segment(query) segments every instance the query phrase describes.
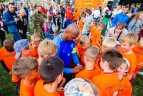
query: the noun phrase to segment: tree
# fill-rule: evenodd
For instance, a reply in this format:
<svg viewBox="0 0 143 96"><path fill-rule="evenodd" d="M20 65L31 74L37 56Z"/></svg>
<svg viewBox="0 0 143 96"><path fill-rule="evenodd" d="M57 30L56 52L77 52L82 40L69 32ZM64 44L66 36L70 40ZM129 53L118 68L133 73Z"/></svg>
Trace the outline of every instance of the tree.
<svg viewBox="0 0 143 96"><path fill-rule="evenodd" d="M0 2L6 2L10 0L8 0L0 0Z"/></svg>

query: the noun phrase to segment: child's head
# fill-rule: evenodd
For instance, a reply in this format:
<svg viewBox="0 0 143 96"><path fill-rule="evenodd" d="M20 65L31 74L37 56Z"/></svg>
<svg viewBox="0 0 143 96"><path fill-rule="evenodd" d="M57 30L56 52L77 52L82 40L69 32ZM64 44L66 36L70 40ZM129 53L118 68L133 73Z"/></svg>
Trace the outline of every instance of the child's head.
<svg viewBox="0 0 143 96"><path fill-rule="evenodd" d="M107 37L102 43L102 52L109 49L113 49L116 48L117 42L115 38L111 37Z"/></svg>
<svg viewBox="0 0 143 96"><path fill-rule="evenodd" d="M57 52L57 48L56 45L50 40L46 39L42 41L41 41L38 48L38 53L40 57L44 58L48 57L55 56Z"/></svg>
<svg viewBox="0 0 143 96"><path fill-rule="evenodd" d="M101 32L103 30L105 26L103 22L99 22L97 23L97 27Z"/></svg>
<svg viewBox="0 0 143 96"><path fill-rule="evenodd" d="M31 36L31 46L36 49L37 49L41 41L41 39L40 35L36 34L35 34Z"/></svg>
<svg viewBox="0 0 143 96"><path fill-rule="evenodd" d="M86 51L84 57L84 61L86 66L94 66L98 57L99 51L99 49L95 47L89 47Z"/></svg>
<svg viewBox="0 0 143 96"><path fill-rule="evenodd" d="M139 45L142 50L143 48L143 38L141 38L139 42Z"/></svg>
<svg viewBox="0 0 143 96"><path fill-rule="evenodd" d="M36 78L37 77L38 67L38 63L36 59L35 58L25 57L21 57L21 58L16 60L12 68L12 73L13 71L14 75L16 75L22 79L32 80Z"/></svg>
<svg viewBox="0 0 143 96"><path fill-rule="evenodd" d="M81 20L84 22L86 18L86 14L84 13L82 13L81 16Z"/></svg>
<svg viewBox="0 0 143 96"><path fill-rule="evenodd" d="M45 83L51 83L56 82L58 85L60 83L63 77L63 72L64 62L60 59L56 57L51 57L49 58L45 58L42 62L39 69L40 75L42 79L43 79Z"/></svg>
<svg viewBox="0 0 143 96"><path fill-rule="evenodd" d="M14 49L16 53L15 59L16 58L17 59L21 57L22 56L29 56L30 54L29 45L29 41L26 39L22 39L17 41L14 43Z"/></svg>
<svg viewBox="0 0 143 96"><path fill-rule="evenodd" d="M138 36L136 34L132 33L127 33L121 40L121 46L124 52L127 52L132 50L132 48L136 45L138 40Z"/></svg>
<svg viewBox="0 0 143 96"><path fill-rule="evenodd" d="M103 53L101 63L100 61L100 66L103 71L105 70L109 70L114 71L122 64L122 55L116 50L115 50L111 49L113 50L108 50Z"/></svg>
<svg viewBox="0 0 143 96"><path fill-rule="evenodd" d="M86 49L91 46L91 41L89 37L85 35L82 35L79 42L80 42L80 46L81 45L83 49Z"/></svg>
<svg viewBox="0 0 143 96"><path fill-rule="evenodd" d="M52 21L53 17L50 15L48 15L48 21Z"/></svg>
<svg viewBox="0 0 143 96"><path fill-rule="evenodd" d="M6 39L4 42L3 47L9 52L13 52L14 50L13 45L14 47L14 41L12 40Z"/></svg>
<svg viewBox="0 0 143 96"><path fill-rule="evenodd" d="M90 23L90 27L96 26L96 21L91 21Z"/></svg>
<svg viewBox="0 0 143 96"><path fill-rule="evenodd" d="M90 16L92 13L93 12L89 9L87 9L86 12L86 16Z"/></svg>
<svg viewBox="0 0 143 96"><path fill-rule="evenodd" d="M130 65L129 61L127 59L123 58L122 63L118 69L117 67L117 73L120 75L124 75L128 72Z"/></svg>

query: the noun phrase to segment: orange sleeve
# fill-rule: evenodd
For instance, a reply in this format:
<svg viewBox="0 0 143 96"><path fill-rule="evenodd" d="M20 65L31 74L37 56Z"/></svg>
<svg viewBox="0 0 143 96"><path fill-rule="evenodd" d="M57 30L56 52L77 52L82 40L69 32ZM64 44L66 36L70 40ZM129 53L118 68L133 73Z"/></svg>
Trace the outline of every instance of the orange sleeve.
<svg viewBox="0 0 143 96"><path fill-rule="evenodd" d="M2 61L2 47L0 50L0 61Z"/></svg>
<svg viewBox="0 0 143 96"><path fill-rule="evenodd" d="M34 90L34 96L41 96L40 92L41 93L42 93L41 89L42 90L41 88L42 80L39 80L36 84Z"/></svg>
<svg viewBox="0 0 143 96"><path fill-rule="evenodd" d="M77 73L75 77L78 78L88 79L88 77L86 73L86 69L83 69L83 70L78 73Z"/></svg>
<svg viewBox="0 0 143 96"><path fill-rule="evenodd" d="M12 73L12 82L16 83L19 82L20 78Z"/></svg>
<svg viewBox="0 0 143 96"><path fill-rule="evenodd" d="M84 23L81 19L78 24L80 32L81 30L81 33L84 25Z"/></svg>
<svg viewBox="0 0 143 96"><path fill-rule="evenodd" d="M30 48L30 52L32 57L34 57L38 59L39 55L38 57L38 48L37 50L31 47Z"/></svg>

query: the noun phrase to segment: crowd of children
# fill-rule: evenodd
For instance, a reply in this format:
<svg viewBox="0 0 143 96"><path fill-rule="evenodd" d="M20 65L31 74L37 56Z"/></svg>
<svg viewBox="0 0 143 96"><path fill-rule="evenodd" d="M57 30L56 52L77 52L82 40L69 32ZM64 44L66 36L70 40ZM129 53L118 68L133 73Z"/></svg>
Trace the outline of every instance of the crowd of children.
<svg viewBox="0 0 143 96"><path fill-rule="evenodd" d="M31 36L30 42L26 39L22 39L15 42L12 40L5 40L3 45L0 49L0 61L3 66L12 77L12 82L17 85L20 96L132 96L132 84L134 81L143 64L143 38L138 39L138 35L131 32L125 33L119 41L113 36L104 38L101 33L105 26L102 22L97 22L91 19L88 23L88 34L84 25L86 16L83 12L78 24L72 24L66 27L70 29L65 29L65 32L58 35L59 37L56 41L47 39L42 40L41 36L36 34ZM74 72L70 73L73 76L70 82L67 74L65 76L64 68L68 65L62 60L67 58L59 58L56 56L63 52L64 53L69 53L63 56L69 56L76 52L80 62L74 70ZM45 35L47 38L54 39L54 33L52 29L52 24L51 22L52 18L50 15L45 25L50 26L48 32L45 28ZM88 9L87 13L89 16L91 12ZM77 26L73 30L71 26ZM71 30L77 31L72 34ZM73 35L75 34L78 35L77 38ZM65 45L70 42L70 46ZM63 50L59 47L62 46ZM58 42L59 46L56 45ZM81 30L84 29L84 32Z"/></svg>

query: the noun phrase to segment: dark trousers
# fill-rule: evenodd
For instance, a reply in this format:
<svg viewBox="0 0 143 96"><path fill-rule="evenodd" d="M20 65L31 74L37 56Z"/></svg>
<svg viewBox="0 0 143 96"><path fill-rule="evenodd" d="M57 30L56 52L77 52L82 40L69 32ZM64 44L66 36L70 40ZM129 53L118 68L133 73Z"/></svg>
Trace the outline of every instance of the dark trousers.
<svg viewBox="0 0 143 96"><path fill-rule="evenodd" d="M0 31L0 46L3 46L3 43L6 37L5 36L5 31L1 30Z"/></svg>

